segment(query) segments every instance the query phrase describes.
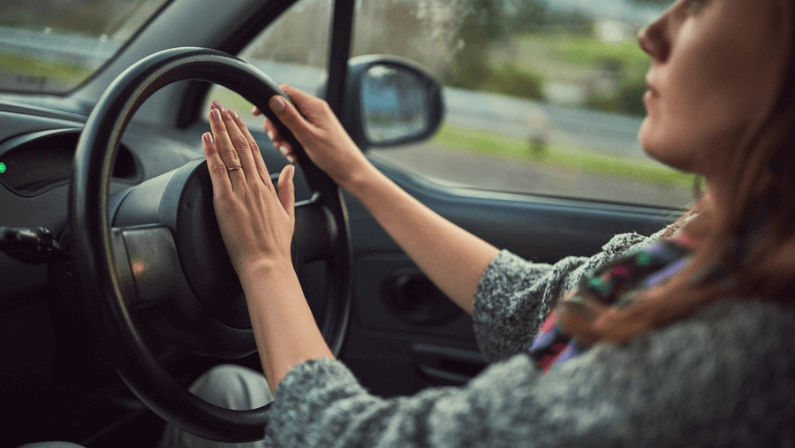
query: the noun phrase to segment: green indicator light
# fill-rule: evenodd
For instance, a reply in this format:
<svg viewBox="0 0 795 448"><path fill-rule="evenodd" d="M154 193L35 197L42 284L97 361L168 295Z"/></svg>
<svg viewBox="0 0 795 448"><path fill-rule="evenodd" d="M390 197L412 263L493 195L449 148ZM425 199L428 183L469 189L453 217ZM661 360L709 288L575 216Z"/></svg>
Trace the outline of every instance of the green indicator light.
<svg viewBox="0 0 795 448"><path fill-rule="evenodd" d="M4 163L0 162L0 174L6 173L7 167Z"/></svg>
<svg viewBox="0 0 795 448"><path fill-rule="evenodd" d="M643 253L644 254L639 254L636 259L636 263L640 265L644 265L648 264L651 260L651 259L650 255Z"/></svg>

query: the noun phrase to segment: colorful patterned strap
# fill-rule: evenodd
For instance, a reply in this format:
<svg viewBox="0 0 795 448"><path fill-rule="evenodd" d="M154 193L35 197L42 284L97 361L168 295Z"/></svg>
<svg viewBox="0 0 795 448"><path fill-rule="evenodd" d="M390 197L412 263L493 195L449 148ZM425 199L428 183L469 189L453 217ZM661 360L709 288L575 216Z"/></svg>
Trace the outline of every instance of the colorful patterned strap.
<svg viewBox="0 0 795 448"><path fill-rule="evenodd" d="M690 261L693 251L685 246L669 240L661 240L646 248L632 251L613 261L600 266L581 280L577 290L564 299L570 304L577 304L579 309L586 313L598 306L603 307L625 307L636 301L646 289L659 285L683 269ZM530 354L540 368L547 372L554 366L558 365L583 353L589 348L568 337L558 323L554 310L542 325L531 346Z"/></svg>

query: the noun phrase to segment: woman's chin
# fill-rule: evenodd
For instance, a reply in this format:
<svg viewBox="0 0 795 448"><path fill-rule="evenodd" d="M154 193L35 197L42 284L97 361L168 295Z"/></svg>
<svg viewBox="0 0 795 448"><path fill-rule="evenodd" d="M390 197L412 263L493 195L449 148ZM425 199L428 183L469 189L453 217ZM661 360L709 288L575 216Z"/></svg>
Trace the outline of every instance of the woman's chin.
<svg viewBox="0 0 795 448"><path fill-rule="evenodd" d="M655 148L657 147L654 136L653 128L648 115L647 115L642 122L638 135L638 141L640 146L649 157L659 160L656 154Z"/></svg>
<svg viewBox="0 0 795 448"><path fill-rule="evenodd" d="M674 169L682 170L683 161L680 160L682 155L672 142L664 136L654 132L654 129L649 122L648 115L644 120L641 126L638 137L639 145L647 156L657 161Z"/></svg>

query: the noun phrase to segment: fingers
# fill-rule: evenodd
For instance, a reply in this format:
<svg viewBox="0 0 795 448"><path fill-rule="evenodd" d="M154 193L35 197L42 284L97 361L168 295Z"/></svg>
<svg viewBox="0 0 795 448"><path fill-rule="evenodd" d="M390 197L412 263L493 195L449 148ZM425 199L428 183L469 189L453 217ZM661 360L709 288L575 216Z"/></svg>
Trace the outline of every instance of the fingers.
<svg viewBox="0 0 795 448"><path fill-rule="evenodd" d="M217 107L213 107L209 114L209 118L215 147L225 168L228 172L228 176L231 180L231 184L233 188L239 187L241 182L245 182L245 172L241 169L242 163L234 144L229 134L229 131L223 117L227 113L223 113ZM239 169L229 169L237 167ZM234 124L232 127L237 128Z"/></svg>
<svg viewBox="0 0 795 448"><path fill-rule="evenodd" d="M319 116L326 112L327 106L325 102L288 85L281 85L291 101L287 101L284 97L277 95L271 97L268 104L272 111L276 116L293 134L301 143L312 134L318 132L319 128L316 126Z"/></svg>
<svg viewBox="0 0 795 448"><path fill-rule="evenodd" d="M311 95L299 89L287 84L282 84L280 87L284 92L288 96L298 109L300 111L305 115L307 115L313 112L317 112L317 110L324 102L318 98Z"/></svg>
<svg viewBox="0 0 795 448"><path fill-rule="evenodd" d="M259 177L260 181L264 183L270 184L271 180L265 163L262 157L260 150L256 141L241 118L229 108L230 117L243 137L248 143L248 147L250 154L250 158L251 170L247 170L247 172L256 173ZM241 157L242 160L246 161L248 157ZM250 176L251 178L255 178L255 176Z"/></svg>
<svg viewBox="0 0 795 448"><path fill-rule="evenodd" d="M295 218L294 207L295 209L295 191L293 177L294 179L295 167L292 165L287 165L281 172L277 182L278 188L278 195L280 202L292 221L294 222Z"/></svg>
<svg viewBox="0 0 795 448"><path fill-rule="evenodd" d="M278 130L268 118L265 118L263 124L263 128L273 143L274 147L278 149L283 156L291 163L296 163L296 158L291 144L281 138Z"/></svg>
<svg viewBox="0 0 795 448"><path fill-rule="evenodd" d="M227 173L226 167L220 156L211 133L207 132L202 137L202 143L205 156L207 160L208 168L214 192L218 194L227 194L231 193L232 188L230 179Z"/></svg>

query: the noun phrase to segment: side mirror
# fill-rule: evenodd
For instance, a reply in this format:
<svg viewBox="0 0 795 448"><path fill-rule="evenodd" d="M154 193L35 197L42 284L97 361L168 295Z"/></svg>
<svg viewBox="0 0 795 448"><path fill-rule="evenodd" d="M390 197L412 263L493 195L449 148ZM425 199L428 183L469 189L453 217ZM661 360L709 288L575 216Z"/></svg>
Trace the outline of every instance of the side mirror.
<svg viewBox="0 0 795 448"><path fill-rule="evenodd" d="M431 75L417 65L409 61L391 56L361 56L350 59L348 69L346 98L340 120L352 138L362 150L373 147L396 146L427 139L440 127L444 113L444 108L440 85Z"/></svg>

